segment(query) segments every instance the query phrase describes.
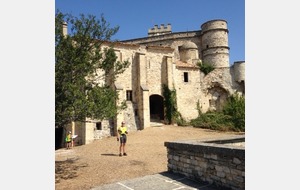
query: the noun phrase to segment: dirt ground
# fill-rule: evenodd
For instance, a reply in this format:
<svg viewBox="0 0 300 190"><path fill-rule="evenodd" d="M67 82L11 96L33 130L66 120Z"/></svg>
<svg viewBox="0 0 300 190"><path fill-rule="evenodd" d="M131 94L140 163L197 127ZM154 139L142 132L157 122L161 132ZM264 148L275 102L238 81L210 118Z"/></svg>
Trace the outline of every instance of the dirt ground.
<svg viewBox="0 0 300 190"><path fill-rule="evenodd" d="M227 132L221 132L190 127L183 127L164 125L165 126L150 127L140 131L135 131L129 132L127 139L126 150L128 156L119 157L119 143L116 139L116 137L108 137L95 141L91 144L74 147L68 150L64 148L55 151L55 189L58 190L70 189L75 190L81 190L90 189L94 187L120 181L154 174L167 171L167 150L163 143L167 141L182 140L198 139L196 140L210 139L229 136L237 134L243 134L245 133Z"/></svg>

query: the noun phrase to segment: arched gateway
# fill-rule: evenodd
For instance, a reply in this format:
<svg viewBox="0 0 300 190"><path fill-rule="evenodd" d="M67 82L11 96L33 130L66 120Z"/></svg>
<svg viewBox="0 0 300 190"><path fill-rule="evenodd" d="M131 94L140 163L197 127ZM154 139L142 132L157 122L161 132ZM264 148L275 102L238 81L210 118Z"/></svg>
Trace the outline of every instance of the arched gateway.
<svg viewBox="0 0 300 190"><path fill-rule="evenodd" d="M164 120L164 110L163 101L163 97L159 95L151 95L150 98L150 120L155 121L160 120Z"/></svg>

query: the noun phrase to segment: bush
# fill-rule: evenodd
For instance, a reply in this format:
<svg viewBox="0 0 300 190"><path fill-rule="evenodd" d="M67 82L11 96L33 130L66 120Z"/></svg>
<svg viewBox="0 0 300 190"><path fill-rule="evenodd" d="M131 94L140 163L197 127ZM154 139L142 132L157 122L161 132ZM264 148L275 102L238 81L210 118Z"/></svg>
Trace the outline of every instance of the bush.
<svg viewBox="0 0 300 190"><path fill-rule="evenodd" d="M205 128L216 130L227 131L240 131L244 132L245 130L245 97L236 93L229 97L228 97L227 101L224 106L222 111L220 112L213 112L201 113L200 111L200 115L195 119L191 120L190 124L194 127Z"/></svg>
<svg viewBox="0 0 300 190"><path fill-rule="evenodd" d="M185 120L178 111L178 114L176 118L175 117L175 122L176 122L178 126L188 126L191 124Z"/></svg>
<svg viewBox="0 0 300 190"><path fill-rule="evenodd" d="M203 114L202 114L198 117L195 119L191 120L190 124L194 127L211 129L215 130L226 131L234 130L234 125L231 120L231 116L225 115L223 113L219 112L208 112Z"/></svg>
<svg viewBox="0 0 300 190"><path fill-rule="evenodd" d="M223 108L223 113L230 116L236 130L239 131L245 131L245 97L236 93L234 94L228 98Z"/></svg>
<svg viewBox="0 0 300 190"><path fill-rule="evenodd" d="M214 70L214 67L212 65L205 63L201 64L200 65L200 70L206 75L210 72Z"/></svg>

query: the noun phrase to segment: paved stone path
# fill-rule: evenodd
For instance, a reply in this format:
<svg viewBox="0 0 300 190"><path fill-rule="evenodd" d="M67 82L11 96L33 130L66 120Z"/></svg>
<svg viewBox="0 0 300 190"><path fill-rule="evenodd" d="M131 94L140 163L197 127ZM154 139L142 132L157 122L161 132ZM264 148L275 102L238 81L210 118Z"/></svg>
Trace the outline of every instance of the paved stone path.
<svg viewBox="0 0 300 190"><path fill-rule="evenodd" d="M206 183L202 183L191 180L184 176L179 174L175 174L167 172L163 172L158 174L150 175L138 178L122 181L115 183L110 184L101 186L91 189L92 190L217 190L217 188L210 184Z"/></svg>

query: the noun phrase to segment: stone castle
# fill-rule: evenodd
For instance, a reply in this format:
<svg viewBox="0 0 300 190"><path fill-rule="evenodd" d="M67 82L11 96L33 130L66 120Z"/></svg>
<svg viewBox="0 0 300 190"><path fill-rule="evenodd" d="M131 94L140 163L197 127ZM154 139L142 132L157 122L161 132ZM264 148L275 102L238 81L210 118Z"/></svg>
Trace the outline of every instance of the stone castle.
<svg viewBox="0 0 300 190"><path fill-rule="evenodd" d="M170 90L176 89L178 110L184 119L188 121L198 116L197 103L199 103L201 108L202 113L212 110L220 110L227 97L236 92L241 94L245 94L245 61L236 61L230 66L229 59L228 34L227 21L220 19L208 21L202 24L200 30L183 32L172 32L171 24L163 25L159 27L156 25L148 31L148 37L120 41L114 44L114 49L119 61L129 60L130 66L117 79L114 85L115 89L119 94L119 103L126 100L127 108L116 116L115 120L93 121L85 123L77 123L69 126L72 133L79 136L75 140L77 144L88 144L94 140L107 136L112 136L116 134L116 127L120 125L122 121L126 122L129 131L142 130L151 126L152 121L164 121L163 92L163 84L167 85ZM213 65L215 69L206 75L200 70L197 64L199 62ZM102 48L110 46L110 43L105 43ZM100 84L105 81L99 81Z"/></svg>

